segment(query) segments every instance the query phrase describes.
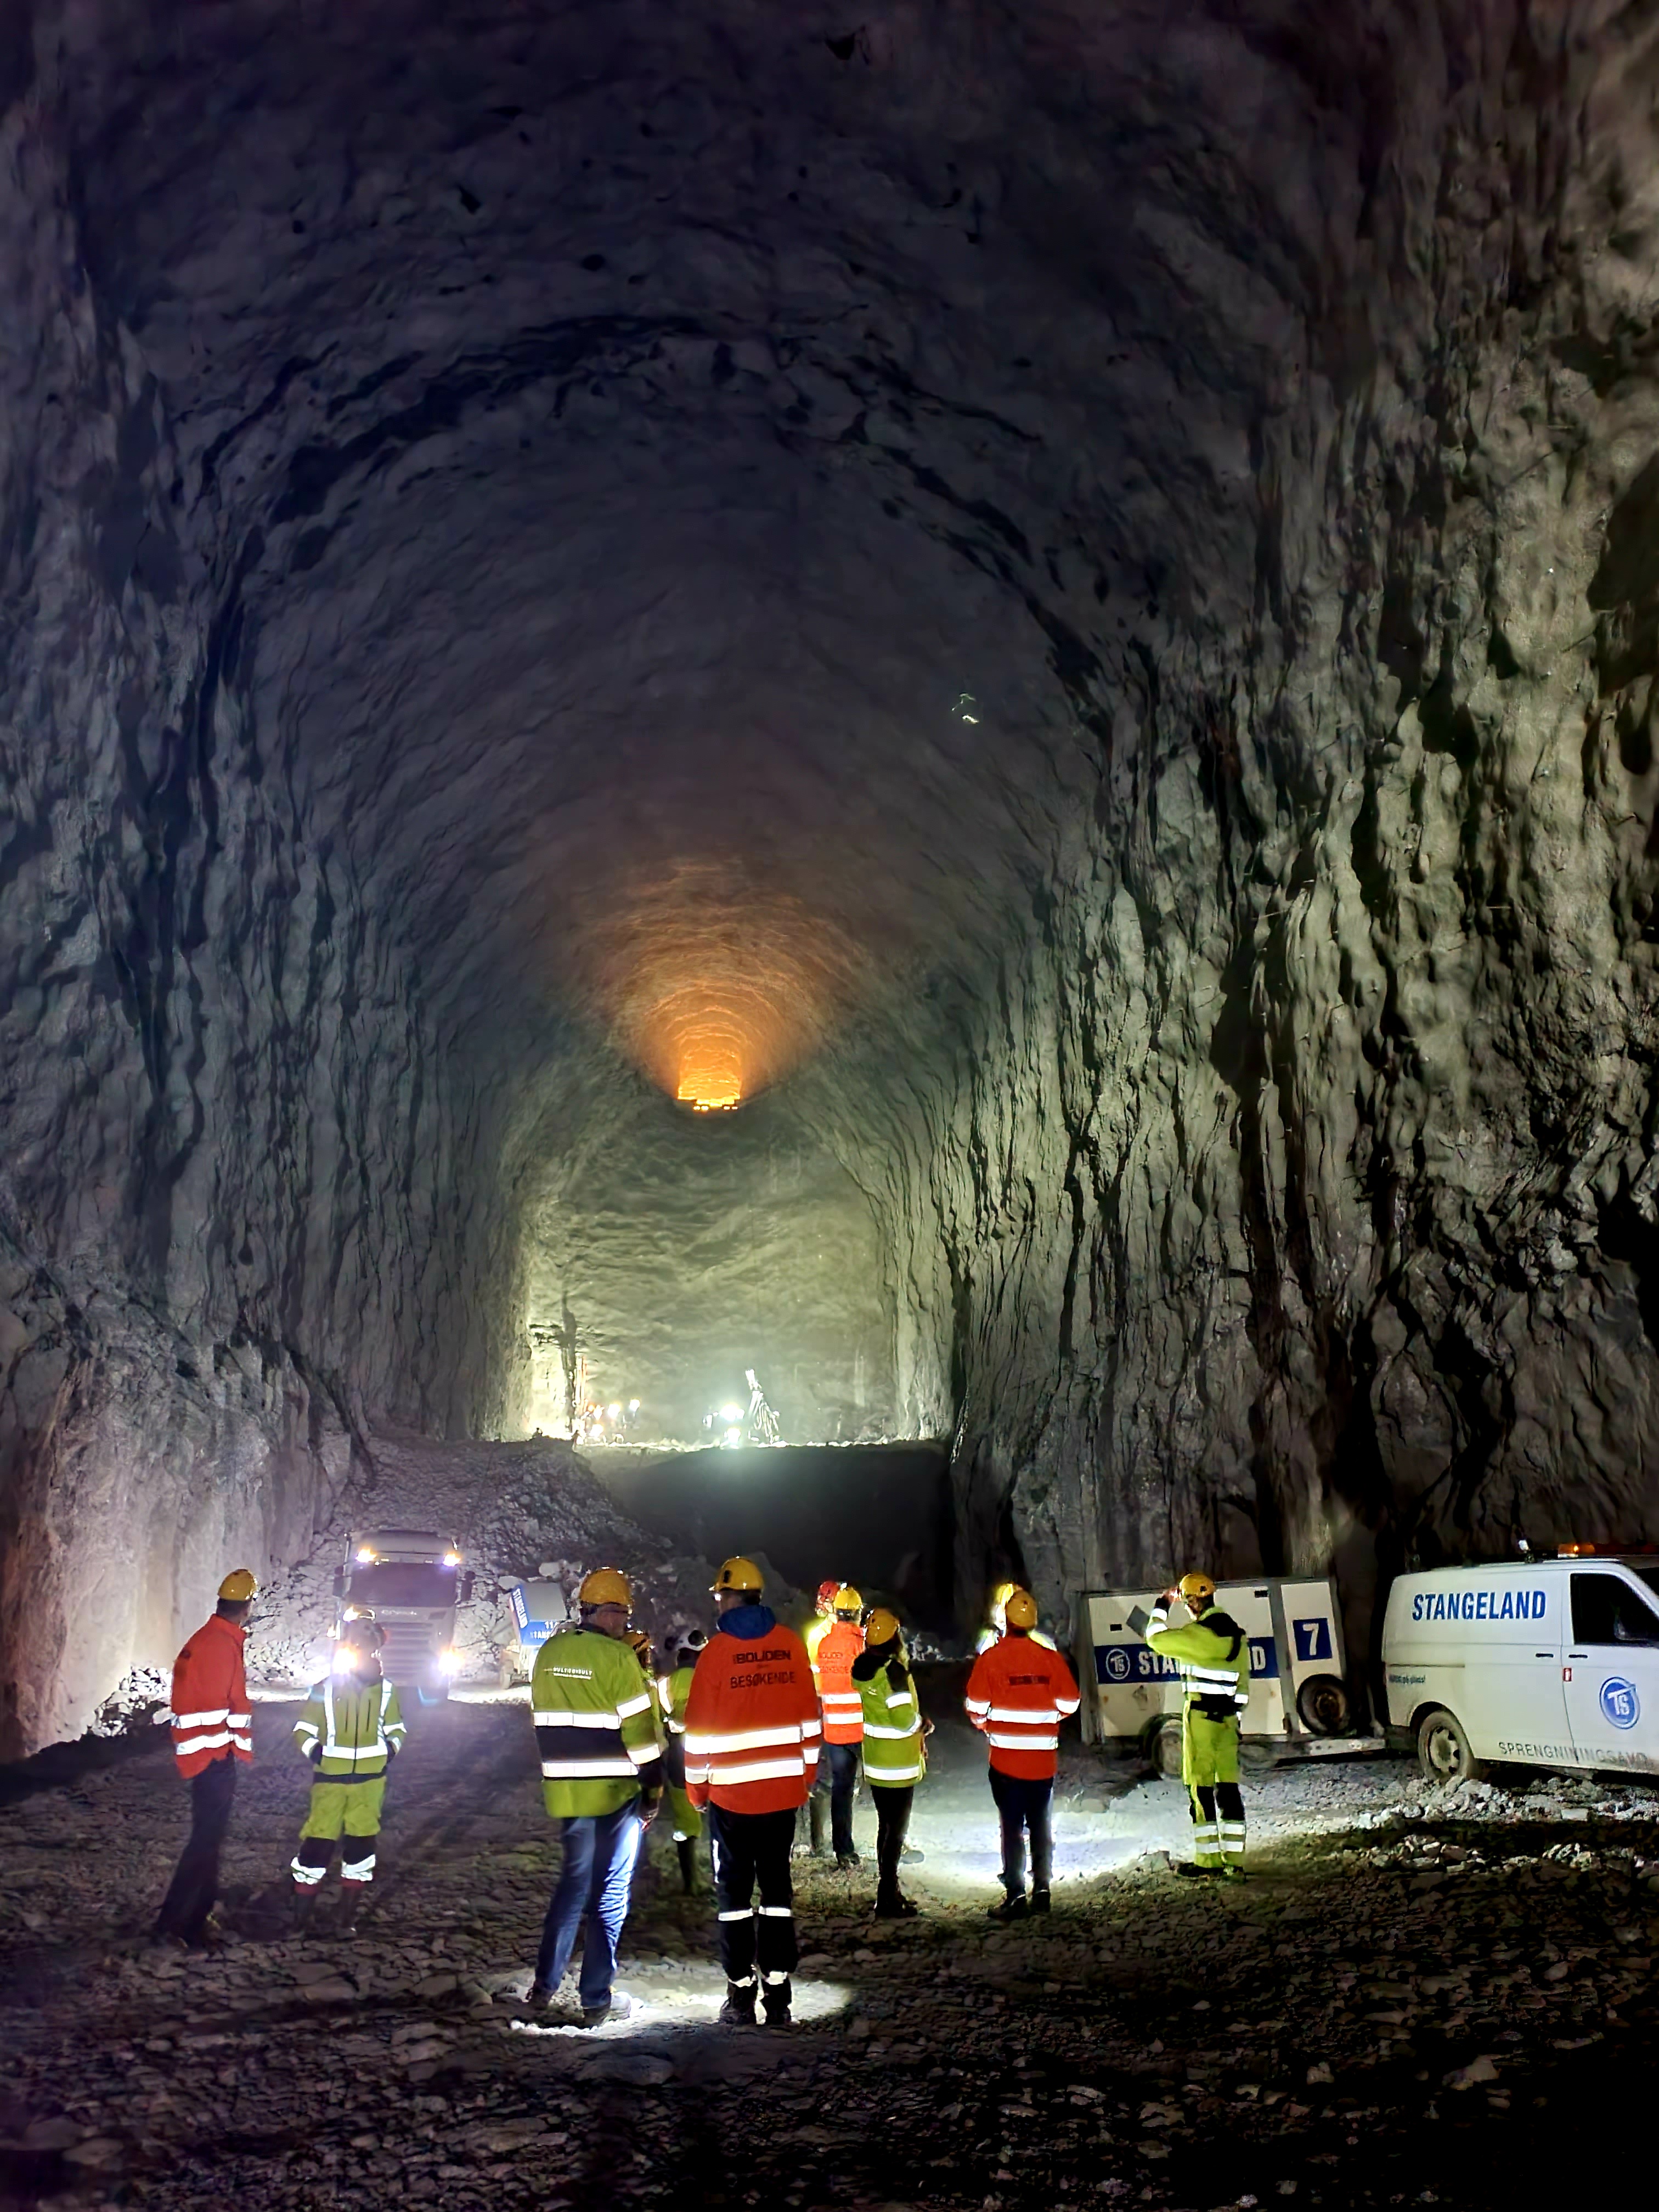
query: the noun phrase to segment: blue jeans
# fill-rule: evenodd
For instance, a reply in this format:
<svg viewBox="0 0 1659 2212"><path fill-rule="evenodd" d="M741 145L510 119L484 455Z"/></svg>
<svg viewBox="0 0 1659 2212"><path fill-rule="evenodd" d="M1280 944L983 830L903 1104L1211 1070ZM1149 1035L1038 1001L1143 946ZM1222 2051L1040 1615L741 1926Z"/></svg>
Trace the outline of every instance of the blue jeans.
<svg viewBox="0 0 1659 2212"><path fill-rule="evenodd" d="M627 1913L630 1887L643 1828L635 1802L606 1815L567 1818L560 1823L563 1855L562 1871L545 1917L535 1978L548 1989L556 1989L568 1967L585 1915L586 1929L580 1983L580 2002L585 2010L604 2008L611 2001L617 1948Z"/></svg>

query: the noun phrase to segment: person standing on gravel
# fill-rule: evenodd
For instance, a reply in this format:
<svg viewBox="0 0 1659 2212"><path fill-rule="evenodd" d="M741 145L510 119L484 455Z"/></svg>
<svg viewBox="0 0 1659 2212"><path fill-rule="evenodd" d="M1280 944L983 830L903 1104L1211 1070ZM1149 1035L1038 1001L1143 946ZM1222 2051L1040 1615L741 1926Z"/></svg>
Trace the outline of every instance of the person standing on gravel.
<svg viewBox="0 0 1659 2212"><path fill-rule="evenodd" d="M673 1671L659 1679L657 1692L665 1733L664 1767L672 1832L684 1893L694 1894L697 1887L696 1857L703 1825L701 1813L691 1802L685 1787L684 1714L696 1661L708 1639L700 1628L685 1632L677 1648Z"/></svg>
<svg viewBox="0 0 1659 2212"><path fill-rule="evenodd" d="M1150 1615L1137 1608L1129 1614L1129 1623L1154 1651L1177 1662L1183 1686L1182 1779L1189 1792L1194 1850L1193 1863L1181 1871L1242 1881L1246 1832L1239 1765L1241 1718L1249 1696L1250 1656L1248 1639L1237 1623L1214 1604L1215 1583L1206 1574L1190 1572L1161 1595ZM1193 1618L1173 1628L1168 1625L1169 1607L1179 1595Z"/></svg>
<svg viewBox="0 0 1659 2212"><path fill-rule="evenodd" d="M832 1599L832 1620L809 1652L823 1725L823 1748L810 1805L812 1856L823 1856L823 1811L827 1801L836 1864L842 1869L856 1869L860 1863L854 1840L853 1814L863 1730L863 1709L851 1671L866 1643L860 1623L864 1603L859 1590L843 1583Z"/></svg>
<svg viewBox="0 0 1659 2212"><path fill-rule="evenodd" d="M1001 1822L1003 1901L988 1909L994 1919L1012 1920L1026 1915L1025 1844L1029 1833L1032 1882L1030 1911L1046 1913L1050 1908L1052 1846L1050 1817L1060 1721L1079 1710L1079 1692L1066 1660L1049 1643L1036 1641L1037 1607L1030 1594L1017 1587L1006 1600L1004 1632L974 1662L964 1702L970 1722L986 1736L989 1752L989 1781Z"/></svg>
<svg viewBox="0 0 1659 2212"><path fill-rule="evenodd" d="M290 1868L295 1885L295 1929L307 1927L338 1840L341 1852L340 1928L349 1931L374 1872L387 1774L407 1733L396 1689L385 1677L380 1656L386 1637L371 1613L360 1609L343 1626L331 1673L313 1686L292 1733L301 1754L315 1770L307 1814Z"/></svg>
<svg viewBox="0 0 1659 2212"><path fill-rule="evenodd" d="M851 1678L860 1696L863 1723L864 1770L874 1799L878 1821L876 1918L915 1917L918 1908L900 1892L898 1874L916 1786L926 1772L925 1736L928 1725L922 1721L898 1618L885 1607L876 1607L865 1625L865 1648L851 1666Z"/></svg>
<svg viewBox="0 0 1659 2212"><path fill-rule="evenodd" d="M724 1562L712 1588L719 1614L718 1629L697 1660L685 1708L685 1788L693 1805L709 1808L719 1933L728 1992L719 2018L727 2023L755 2025L757 1994L771 2027L788 2024L797 1948L789 1863L796 1814L811 1792L822 1734L818 1705L805 1643L762 1602L763 1578L752 1559L737 1556ZM758 1927L752 1899L759 1887Z"/></svg>
<svg viewBox="0 0 1659 2212"><path fill-rule="evenodd" d="M662 1782L662 1739L650 1686L626 1638L632 1602L631 1587L621 1572L606 1567L589 1573L578 1589L580 1626L561 1631L541 1646L532 1676L532 1702L546 1810L560 1825L562 1866L547 1913L528 2003L541 2011L551 2005L586 1922L579 1995L584 2027L629 2016L632 2000L614 1989L617 1954L642 1833L657 1809Z"/></svg>
<svg viewBox="0 0 1659 2212"><path fill-rule="evenodd" d="M191 1830L155 1925L155 1939L198 1948L216 1940L210 1916L217 1897L221 1854L234 1802L238 1764L252 1762L252 1717L244 1672L245 1626L258 1586L250 1569L240 1568L228 1574L220 1585L215 1613L188 1640L175 1659L171 1687L172 1742L179 1774L191 1785Z"/></svg>

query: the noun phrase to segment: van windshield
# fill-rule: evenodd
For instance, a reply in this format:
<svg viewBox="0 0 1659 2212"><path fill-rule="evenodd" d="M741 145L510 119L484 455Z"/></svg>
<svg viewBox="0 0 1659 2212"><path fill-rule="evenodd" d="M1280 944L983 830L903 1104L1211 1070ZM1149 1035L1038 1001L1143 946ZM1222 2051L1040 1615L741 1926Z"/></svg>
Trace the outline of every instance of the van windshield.
<svg viewBox="0 0 1659 2212"><path fill-rule="evenodd" d="M372 1607L446 1607L455 1604L457 1594L457 1571L435 1562L391 1562L351 1567L348 1590L352 1601Z"/></svg>
<svg viewBox="0 0 1659 2212"><path fill-rule="evenodd" d="M1659 1564L1649 1565L1632 1566L1632 1571L1656 1595L1659 1595Z"/></svg>

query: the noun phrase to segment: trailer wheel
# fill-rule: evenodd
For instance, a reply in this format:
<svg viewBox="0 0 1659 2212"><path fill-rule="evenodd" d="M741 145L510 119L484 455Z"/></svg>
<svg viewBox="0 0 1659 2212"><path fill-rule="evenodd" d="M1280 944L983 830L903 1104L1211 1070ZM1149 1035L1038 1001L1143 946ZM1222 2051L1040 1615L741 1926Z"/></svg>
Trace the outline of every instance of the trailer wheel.
<svg viewBox="0 0 1659 2212"><path fill-rule="evenodd" d="M1241 1740L1239 1756L1241 1771L1253 1775L1261 1775L1272 1771L1279 1762L1279 1748L1270 1739L1254 1737Z"/></svg>
<svg viewBox="0 0 1659 2212"><path fill-rule="evenodd" d="M1334 1736L1346 1733L1352 1722L1352 1702L1346 1687L1340 1679L1328 1674L1308 1677L1298 1688L1296 1709L1304 1726L1315 1735Z"/></svg>
<svg viewBox="0 0 1659 2212"><path fill-rule="evenodd" d="M1431 1781L1482 1780L1487 1777L1486 1765L1474 1756L1464 1729L1449 1710L1437 1708L1429 1711L1419 1724L1417 1741L1419 1764L1424 1777Z"/></svg>
<svg viewBox="0 0 1659 2212"><path fill-rule="evenodd" d="M1158 1723L1152 1732L1148 1746L1148 1753L1154 1772L1164 1778L1180 1780L1182 1771L1182 1723L1178 1718L1166 1717Z"/></svg>

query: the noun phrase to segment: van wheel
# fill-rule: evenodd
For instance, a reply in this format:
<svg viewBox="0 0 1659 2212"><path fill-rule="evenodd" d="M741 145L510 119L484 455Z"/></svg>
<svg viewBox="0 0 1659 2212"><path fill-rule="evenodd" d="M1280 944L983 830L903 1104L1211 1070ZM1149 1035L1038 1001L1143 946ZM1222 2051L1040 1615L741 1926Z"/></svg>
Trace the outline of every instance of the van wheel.
<svg viewBox="0 0 1659 2212"><path fill-rule="evenodd" d="M1180 1780L1182 1770L1182 1725L1180 1720L1165 1717L1152 1731L1147 1752L1154 1772L1164 1778Z"/></svg>
<svg viewBox="0 0 1659 2212"><path fill-rule="evenodd" d="M1340 1679L1328 1674L1308 1677L1301 1685L1297 1694L1297 1711L1304 1726L1315 1735L1337 1736L1346 1732L1352 1721L1352 1702L1346 1687Z"/></svg>
<svg viewBox="0 0 1659 2212"><path fill-rule="evenodd" d="M1488 1773L1486 1765L1474 1756L1462 1726L1448 1710L1437 1707L1425 1715L1418 1729L1418 1756L1421 1772L1430 1781L1484 1780Z"/></svg>

